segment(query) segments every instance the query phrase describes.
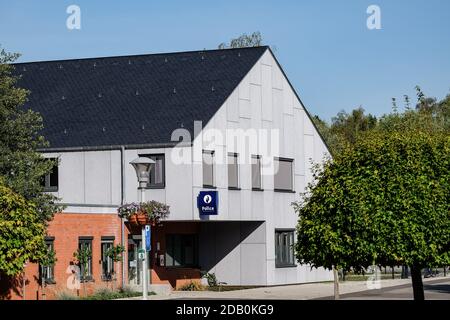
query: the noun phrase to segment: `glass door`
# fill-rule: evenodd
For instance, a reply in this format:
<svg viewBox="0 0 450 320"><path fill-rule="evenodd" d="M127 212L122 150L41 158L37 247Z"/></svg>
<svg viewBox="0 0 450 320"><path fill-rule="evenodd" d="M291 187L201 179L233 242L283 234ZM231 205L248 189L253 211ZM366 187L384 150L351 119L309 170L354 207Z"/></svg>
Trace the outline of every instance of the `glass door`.
<svg viewBox="0 0 450 320"><path fill-rule="evenodd" d="M141 268L141 264L138 258L138 250L141 246L141 240L137 239L130 238L128 241L128 281L130 285L141 285L141 279L142 273Z"/></svg>

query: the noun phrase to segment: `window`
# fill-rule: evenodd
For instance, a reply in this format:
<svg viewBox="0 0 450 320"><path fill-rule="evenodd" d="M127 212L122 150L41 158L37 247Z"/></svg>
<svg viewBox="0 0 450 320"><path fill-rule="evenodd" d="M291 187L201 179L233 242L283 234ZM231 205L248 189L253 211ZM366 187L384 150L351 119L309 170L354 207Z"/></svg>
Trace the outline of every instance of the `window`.
<svg viewBox="0 0 450 320"><path fill-rule="evenodd" d="M294 230L275 230L275 255L276 267L291 267L295 266L294 257Z"/></svg>
<svg viewBox="0 0 450 320"><path fill-rule="evenodd" d="M206 187L214 187L214 151L211 151L203 150L203 186Z"/></svg>
<svg viewBox="0 0 450 320"><path fill-rule="evenodd" d="M44 282L49 283L55 283L54 278L54 265L49 265L45 266L41 265L39 268L40 276L41 280L44 280ZM54 252L54 237L46 237L45 239L45 243L47 247L47 252Z"/></svg>
<svg viewBox="0 0 450 320"><path fill-rule="evenodd" d="M79 240L79 244L78 249L81 250L86 250L86 252L90 253L86 264L81 263L78 265L80 269L80 279L85 281L88 280L92 280L92 243L93 237L80 237Z"/></svg>
<svg viewBox="0 0 450 320"><path fill-rule="evenodd" d="M43 177L42 182L42 186L44 187L44 191L47 192L54 192L58 191L58 182L59 184L58 177L58 159L56 158L49 158L48 161L54 161L54 165L51 172Z"/></svg>
<svg viewBox="0 0 450 320"><path fill-rule="evenodd" d="M143 157L147 157L156 162L152 165L150 171L150 179L149 183L147 187L150 188L165 188L165 155L163 154L152 154L148 155L142 155Z"/></svg>
<svg viewBox="0 0 450 320"><path fill-rule="evenodd" d="M274 177L274 187L275 191L293 191L293 160L291 159L279 158L275 158L275 167L274 165L276 171Z"/></svg>
<svg viewBox="0 0 450 320"><path fill-rule="evenodd" d="M193 234L166 234L166 252L165 265L168 267L196 267L198 264L198 244L197 235Z"/></svg>
<svg viewBox="0 0 450 320"><path fill-rule="evenodd" d="M252 189L257 190L262 190L262 182L261 163L261 156L257 155L252 155Z"/></svg>
<svg viewBox="0 0 450 320"><path fill-rule="evenodd" d="M111 237L102 237L101 242L101 251L102 279L105 280L112 280L114 272L114 262L112 258L107 255L108 251L109 250L113 248L114 244L114 238L113 236Z"/></svg>
<svg viewBox="0 0 450 320"><path fill-rule="evenodd" d="M238 189L239 187L239 175L238 158L238 154L236 153L228 153L228 184L229 188L234 189Z"/></svg>

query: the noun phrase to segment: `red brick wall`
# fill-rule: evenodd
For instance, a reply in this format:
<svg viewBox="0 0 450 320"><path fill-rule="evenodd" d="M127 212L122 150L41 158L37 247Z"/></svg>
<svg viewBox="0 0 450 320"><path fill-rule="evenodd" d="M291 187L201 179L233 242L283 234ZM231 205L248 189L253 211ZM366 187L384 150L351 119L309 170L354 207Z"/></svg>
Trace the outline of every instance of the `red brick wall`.
<svg viewBox="0 0 450 320"><path fill-rule="evenodd" d="M76 295L83 295L83 283L80 290L67 288L67 281L72 274L65 273L73 260L73 253L78 249L78 241L80 236L92 236L92 271L94 281L86 283L86 290L88 294L93 292L97 288L101 287L112 286L112 282L102 281L101 276L101 236L115 236L114 244L121 244L120 218L115 214L91 214L59 213L55 215L54 220L50 223L47 234L55 238L54 243L54 248L57 257L57 261L54 268L55 284L48 284L45 290L47 299L53 299L59 292L66 291ZM29 264L25 270L26 283L25 290L25 299L42 299L42 293L38 281L39 270L37 264ZM5 289L9 285L8 280L3 276L0 280L3 294L0 298L7 299L23 299L22 279L18 279L18 285ZM117 262L115 266L117 278L116 287L120 286L122 273L121 268L121 262Z"/></svg>
<svg viewBox="0 0 450 320"><path fill-rule="evenodd" d="M94 281L85 283L86 289L86 294L91 294L97 289L103 287L112 288L113 282L101 280L101 236L115 236L114 244L121 244L121 221L116 214L90 214L60 213L55 215L54 220L50 223L47 234L54 237L54 248L56 253L57 261L54 268L55 284L46 284L45 299L55 299L59 293L64 292L80 296L84 295L83 283L79 290L73 289L68 289L67 284L68 278L70 281L71 274L68 268L74 260L73 253L78 249L78 241L80 236L93 236L92 245L92 269ZM182 234L195 234L199 232L199 224L194 222L166 222L161 226L152 227L152 258L151 262L152 270L151 275L153 284L169 284L174 288L178 288L187 282L200 280L200 270L191 268L172 268L158 265L155 255L158 241L160 245L160 250L156 252L158 256L165 253L165 238L167 233ZM25 299L44 299L38 280L39 273L38 265L30 263L25 269ZM22 277L18 277L14 280L4 277L0 277L0 299L23 299ZM115 284L116 289L120 286L122 281L122 261L115 264L117 280ZM127 249L128 233L141 234L140 228L125 226L125 246ZM128 283L127 268L125 268L125 283ZM128 264L126 251L124 254L125 266ZM15 284L10 283L15 280Z"/></svg>

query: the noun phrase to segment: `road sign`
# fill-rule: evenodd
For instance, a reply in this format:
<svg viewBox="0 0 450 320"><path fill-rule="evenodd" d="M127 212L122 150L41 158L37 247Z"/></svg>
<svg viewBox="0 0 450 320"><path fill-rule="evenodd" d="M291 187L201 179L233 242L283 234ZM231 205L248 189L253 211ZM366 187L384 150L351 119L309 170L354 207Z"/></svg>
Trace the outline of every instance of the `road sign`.
<svg viewBox="0 0 450 320"><path fill-rule="evenodd" d="M150 225L146 225L145 228L145 238L146 244L145 242L146 247L146 251L151 251L151 227Z"/></svg>
<svg viewBox="0 0 450 320"><path fill-rule="evenodd" d="M145 258L145 250L141 248L139 249L138 250L138 256L139 260L144 260Z"/></svg>

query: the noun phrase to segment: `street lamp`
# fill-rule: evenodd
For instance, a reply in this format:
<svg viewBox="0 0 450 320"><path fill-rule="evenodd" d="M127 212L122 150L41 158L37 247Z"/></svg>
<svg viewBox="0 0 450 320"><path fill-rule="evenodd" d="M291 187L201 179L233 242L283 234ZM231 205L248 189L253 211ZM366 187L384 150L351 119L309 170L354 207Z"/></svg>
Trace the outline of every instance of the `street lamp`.
<svg viewBox="0 0 450 320"><path fill-rule="evenodd" d="M141 197L140 201L143 202L145 201L145 190L150 180L150 172L151 166L156 162L151 159L144 157L140 157L130 162L130 163L135 169L139 185L139 189L141 190ZM142 275L143 289L143 299L146 300L148 296L148 284L147 279L148 265L148 261L146 249L146 226L142 226L142 238L141 243L144 254L144 258L142 261L143 277Z"/></svg>

